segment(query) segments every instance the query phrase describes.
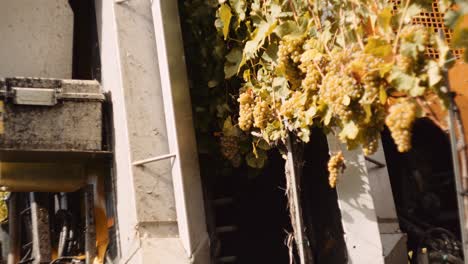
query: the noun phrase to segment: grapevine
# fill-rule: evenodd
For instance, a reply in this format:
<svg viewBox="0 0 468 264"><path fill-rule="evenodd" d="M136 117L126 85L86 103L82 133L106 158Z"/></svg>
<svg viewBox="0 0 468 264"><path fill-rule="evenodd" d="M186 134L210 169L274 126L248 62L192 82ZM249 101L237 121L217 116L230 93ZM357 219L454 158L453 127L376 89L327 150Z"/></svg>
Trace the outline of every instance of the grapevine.
<svg viewBox="0 0 468 264"><path fill-rule="evenodd" d="M235 166L239 166L242 162L259 167L264 163L264 155L259 155L255 144L260 140L270 146L284 145L288 136L293 135L305 143L313 138L310 132L312 127L317 126L327 133L333 133L349 150L361 148L366 156L378 151L381 132L387 124L399 151L404 152L411 148L411 132L414 121L426 113L419 102L435 94L440 100L439 104L443 106L449 96L444 92L442 68L448 65L447 45L436 33L422 26L411 24L412 18L425 10L427 6L424 0L402 0L395 12L393 1L384 0L370 1L330 1L268 0L186 0L193 5L204 5L203 14L211 10L211 16L215 16L213 31L208 37L198 36L198 46L210 46L201 53L201 58L193 63L196 69L198 61L215 64L205 73L195 77L206 76L205 85L213 105L206 106L205 101L195 101L195 108L202 104L205 109L217 109L212 115L219 119L211 129L220 131L223 136L218 141L221 154ZM437 60L426 56L427 47L439 48L441 56ZM200 15L199 23L205 25L206 21ZM446 10L449 15L461 11ZM240 149L241 142L250 147ZM453 20L451 27L457 29ZM193 35L200 31L195 28Z"/></svg>

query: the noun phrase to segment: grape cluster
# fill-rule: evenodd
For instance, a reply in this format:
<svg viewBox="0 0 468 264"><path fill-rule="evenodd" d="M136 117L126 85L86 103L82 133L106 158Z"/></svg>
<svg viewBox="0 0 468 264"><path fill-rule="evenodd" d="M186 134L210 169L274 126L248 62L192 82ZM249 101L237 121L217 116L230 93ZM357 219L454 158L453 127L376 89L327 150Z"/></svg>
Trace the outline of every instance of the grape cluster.
<svg viewBox="0 0 468 264"><path fill-rule="evenodd" d="M314 49L311 49L304 52L301 57L301 62L299 68L305 75L301 83L303 89L308 90L314 91L318 89L318 85L321 81L321 77L320 68L324 69L326 64L325 60L321 57L318 61L315 61L318 56L318 51Z"/></svg>
<svg viewBox="0 0 468 264"><path fill-rule="evenodd" d="M297 89L300 87L302 79L301 73L298 68L298 64L300 63L301 56L303 52L302 46L305 40L303 37L286 37L279 42L278 53L278 67L284 74L286 78L290 83L293 90Z"/></svg>
<svg viewBox="0 0 468 264"><path fill-rule="evenodd" d="M399 152L406 152L410 150L411 146L412 126L417 116L417 105L412 101L408 99L403 99L394 104L389 108L389 112L385 120L386 125L387 125L396 144Z"/></svg>
<svg viewBox="0 0 468 264"><path fill-rule="evenodd" d="M338 180L339 175L342 173L345 168L344 157L341 151L331 156L328 163L329 181L329 185L333 188L335 188Z"/></svg>
<svg viewBox="0 0 468 264"><path fill-rule="evenodd" d="M273 116L269 105L267 101L263 100L259 97L257 97L255 106L253 112L254 126L261 129L267 128L266 127L268 123L269 122L273 121Z"/></svg>
<svg viewBox="0 0 468 264"><path fill-rule="evenodd" d="M363 145L363 149L364 155L368 156L374 154L378 149L379 145L378 138L374 138L374 137L372 138L368 138Z"/></svg>
<svg viewBox="0 0 468 264"><path fill-rule="evenodd" d="M353 75L358 76L363 87L363 95L360 103L373 104L379 102L379 90L381 85L384 80L381 78L379 69L384 62L383 60L369 54L361 52L354 53L353 61L350 63L349 70Z"/></svg>
<svg viewBox="0 0 468 264"><path fill-rule="evenodd" d="M362 87L358 85L355 79L347 75L343 75L338 72L334 71L329 71L324 78L321 85L320 91L321 99L326 102L335 115L344 122L350 121L353 117L353 111L350 106L352 100L354 100L360 97L362 93Z"/></svg>
<svg viewBox="0 0 468 264"><path fill-rule="evenodd" d="M279 110L282 117L286 119L291 120L295 117L296 117L298 113L304 111L304 105L301 104L302 99L305 95L305 94L299 91L294 91L296 92L293 92L289 99L288 99L282 103Z"/></svg>
<svg viewBox="0 0 468 264"><path fill-rule="evenodd" d="M240 94L238 101L240 105L239 108L239 119L238 117L239 128L244 131L249 131L251 128L253 124L253 109L255 105L254 96L253 97L253 93L250 89Z"/></svg>

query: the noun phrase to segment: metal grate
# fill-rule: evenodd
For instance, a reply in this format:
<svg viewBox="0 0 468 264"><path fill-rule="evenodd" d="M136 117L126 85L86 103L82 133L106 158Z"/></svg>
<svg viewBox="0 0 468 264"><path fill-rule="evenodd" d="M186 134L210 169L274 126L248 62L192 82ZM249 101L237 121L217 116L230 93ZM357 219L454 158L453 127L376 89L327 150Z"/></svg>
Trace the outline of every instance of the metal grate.
<svg viewBox="0 0 468 264"><path fill-rule="evenodd" d="M446 41L450 44L452 37L453 32L445 26L444 21L444 13L440 12L439 5L437 1L433 1L432 6L432 12L426 11L427 12L422 12L417 16L414 17L412 23L415 24L419 24L429 28L435 32L437 32L442 28ZM429 56L434 58L438 58L439 56L437 49L432 47L428 47L427 52ZM453 54L458 60L463 54L463 49L451 49ZM401 4L401 0L391 0L394 4L394 11L396 12Z"/></svg>

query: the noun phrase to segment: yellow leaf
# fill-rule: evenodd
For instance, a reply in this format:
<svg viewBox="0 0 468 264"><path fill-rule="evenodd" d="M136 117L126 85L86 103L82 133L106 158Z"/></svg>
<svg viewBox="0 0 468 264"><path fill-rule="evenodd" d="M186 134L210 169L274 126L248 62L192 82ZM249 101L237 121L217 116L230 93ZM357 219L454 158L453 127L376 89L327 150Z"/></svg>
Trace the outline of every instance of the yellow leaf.
<svg viewBox="0 0 468 264"><path fill-rule="evenodd" d="M221 20L223 24L223 32L224 38L226 41L228 34L229 36L230 23L232 16L231 8L226 4L222 4L219 9L219 15Z"/></svg>
<svg viewBox="0 0 468 264"><path fill-rule="evenodd" d="M380 87L379 94L379 99L382 105L386 104L387 98L388 97L386 91L384 87Z"/></svg>
<svg viewBox="0 0 468 264"><path fill-rule="evenodd" d="M367 124L368 123L371 121L372 113L371 109L371 105L367 104L365 104L364 106L363 104L364 111L365 109L366 116L364 122L365 123Z"/></svg>
<svg viewBox="0 0 468 264"><path fill-rule="evenodd" d="M349 121L351 122L346 123L343 128L339 135L340 139L343 140L348 139L355 140L359 132L359 129L353 121Z"/></svg>

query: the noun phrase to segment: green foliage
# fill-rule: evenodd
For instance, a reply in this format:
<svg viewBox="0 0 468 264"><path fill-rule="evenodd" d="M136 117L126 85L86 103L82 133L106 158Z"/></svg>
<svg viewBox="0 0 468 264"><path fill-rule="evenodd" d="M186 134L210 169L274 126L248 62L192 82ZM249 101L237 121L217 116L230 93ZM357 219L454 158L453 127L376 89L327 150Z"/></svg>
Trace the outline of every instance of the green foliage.
<svg viewBox="0 0 468 264"><path fill-rule="evenodd" d="M377 143L392 104L405 98L406 108L411 108L416 113L425 113L419 105L428 94L437 94L443 99L441 68L447 66L448 48L438 36L424 27L411 24L412 18L431 5L432 1L422 0L403 0L395 14L392 1L382 0L309 1L297 0L220 0L214 3L208 0L186 0L190 5L185 16L190 32L189 54L198 53L192 59L197 72L194 76L192 91L196 113L200 113L197 120L199 136L203 138L201 131L220 132L222 137L230 137L221 141L222 154L237 167L243 162L254 168L262 168L267 160L267 151L273 146L281 145L291 133L304 142L310 141L312 126L322 127L325 132L334 134L351 149L362 146L366 154L372 154L377 148ZM453 46L466 46L466 29L459 29L461 13L466 11L466 4L458 11L449 11L446 19L455 31ZM428 58L425 53L427 46L439 47L441 54L439 62ZM407 124L404 131L398 131L399 141L409 145L403 136L410 134L411 124ZM451 10L452 2L448 0L439 0L442 8ZM193 7L201 5L201 10ZM208 124L208 129L201 126Z"/></svg>

